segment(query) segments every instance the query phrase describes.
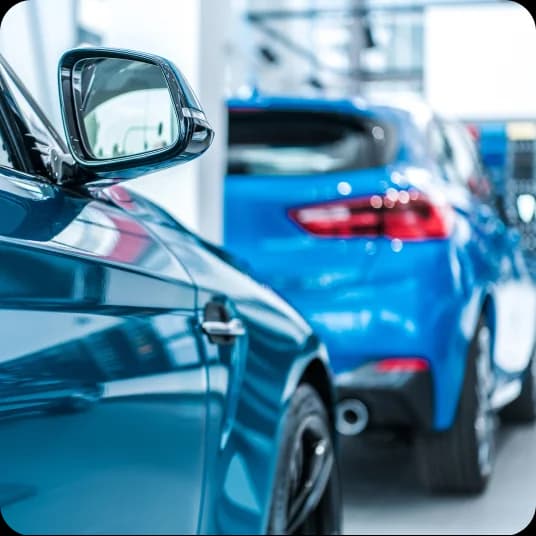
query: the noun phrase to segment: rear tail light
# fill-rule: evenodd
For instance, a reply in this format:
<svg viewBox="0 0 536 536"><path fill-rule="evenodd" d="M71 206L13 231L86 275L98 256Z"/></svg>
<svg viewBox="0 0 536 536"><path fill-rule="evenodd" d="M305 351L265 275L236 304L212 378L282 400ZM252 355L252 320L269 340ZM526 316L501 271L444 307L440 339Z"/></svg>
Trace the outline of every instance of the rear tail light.
<svg viewBox="0 0 536 536"><path fill-rule="evenodd" d="M424 358L405 357L400 358L391 358L385 359L376 363L375 367L377 371L382 373L397 372L424 372L429 370L429 364Z"/></svg>
<svg viewBox="0 0 536 536"><path fill-rule="evenodd" d="M364 198L348 199L293 209L288 212L290 218L306 231L317 236L337 238L366 237L375 237L384 236L393 239L414 240L437 239L446 238L450 233L453 220L453 213L451 208L445 205L434 204L429 198L417 191L393 191L384 196L376 195Z"/></svg>

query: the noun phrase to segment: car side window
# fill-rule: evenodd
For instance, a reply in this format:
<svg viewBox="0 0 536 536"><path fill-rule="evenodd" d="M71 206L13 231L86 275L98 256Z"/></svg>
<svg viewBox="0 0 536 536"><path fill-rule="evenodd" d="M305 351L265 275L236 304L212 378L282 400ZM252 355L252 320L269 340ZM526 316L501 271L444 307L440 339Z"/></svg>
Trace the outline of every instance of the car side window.
<svg viewBox="0 0 536 536"><path fill-rule="evenodd" d="M3 134L0 129L0 166L11 168L14 168L8 145Z"/></svg>
<svg viewBox="0 0 536 536"><path fill-rule="evenodd" d="M462 183L467 186L470 180L475 178L481 175L476 157L471 150L469 139L464 139L463 127L452 123L445 123L445 133L452 149L452 161L457 170Z"/></svg>
<svg viewBox="0 0 536 536"><path fill-rule="evenodd" d="M441 131L436 123L433 121L429 124L428 131L428 138L429 148L432 155L438 162L442 162L446 158L445 149L445 140L443 136Z"/></svg>
<svg viewBox="0 0 536 536"><path fill-rule="evenodd" d="M445 121L442 124L451 149L451 157L453 166L456 170L456 174L461 185L479 198L481 202L491 206L497 210L505 222L503 200L496 192L494 186L487 177L478 154L478 151L465 126L461 123L454 121Z"/></svg>
<svg viewBox="0 0 536 536"><path fill-rule="evenodd" d="M434 119L429 123L427 133L428 145L430 153L433 158L440 167L446 180L450 182L459 182L460 180L459 172L456 167L453 161L452 149L442 129L436 119Z"/></svg>
<svg viewBox="0 0 536 536"><path fill-rule="evenodd" d="M49 151L52 147L60 153L66 153L66 148L64 143L33 100L21 87L22 83L16 77L4 64L0 64L0 72L9 92L18 114L31 136L24 139L27 151L30 157L36 172L41 173L47 173L47 160L49 157Z"/></svg>

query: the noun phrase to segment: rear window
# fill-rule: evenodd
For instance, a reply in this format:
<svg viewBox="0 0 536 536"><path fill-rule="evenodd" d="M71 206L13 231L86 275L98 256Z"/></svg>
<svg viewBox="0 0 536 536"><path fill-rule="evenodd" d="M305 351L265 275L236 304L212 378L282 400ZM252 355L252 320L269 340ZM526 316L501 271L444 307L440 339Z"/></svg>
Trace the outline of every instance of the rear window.
<svg viewBox="0 0 536 536"><path fill-rule="evenodd" d="M302 111L230 111L229 123L228 173L236 175L305 175L371 168L385 165L394 159L395 142L393 129L384 124L364 118L339 114Z"/></svg>

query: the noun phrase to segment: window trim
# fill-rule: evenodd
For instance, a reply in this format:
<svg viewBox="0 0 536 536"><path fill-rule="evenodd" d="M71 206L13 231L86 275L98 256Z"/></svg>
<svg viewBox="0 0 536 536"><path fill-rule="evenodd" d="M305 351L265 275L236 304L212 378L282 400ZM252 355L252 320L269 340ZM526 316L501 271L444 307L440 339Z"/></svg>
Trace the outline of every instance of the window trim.
<svg viewBox="0 0 536 536"><path fill-rule="evenodd" d="M3 169L15 169L17 171L28 173L32 172L31 162L22 143L17 143L17 138L20 142L21 135L17 121L13 116L13 112L10 105L6 100L6 89L5 82L0 71L0 135L2 135L7 146L13 164L13 168L5 166L0 166Z"/></svg>
<svg viewBox="0 0 536 536"><path fill-rule="evenodd" d="M32 176L36 180L42 179L50 182L54 182L40 155L36 153L32 155L29 139L33 140L35 137L22 112L5 78L9 76L21 94L48 132L60 151L69 154L65 144L26 87L0 53L0 119L3 123L5 131L9 138L8 142L12 150L12 155L17 157L18 166L17 170Z"/></svg>
<svg viewBox="0 0 536 536"><path fill-rule="evenodd" d="M25 85L2 55L0 55L0 66L5 70L42 123L46 128L63 153L68 154L68 149L65 142L58 133L51 122L48 117L41 108ZM3 79L4 84L7 88L10 94L11 94L8 86Z"/></svg>

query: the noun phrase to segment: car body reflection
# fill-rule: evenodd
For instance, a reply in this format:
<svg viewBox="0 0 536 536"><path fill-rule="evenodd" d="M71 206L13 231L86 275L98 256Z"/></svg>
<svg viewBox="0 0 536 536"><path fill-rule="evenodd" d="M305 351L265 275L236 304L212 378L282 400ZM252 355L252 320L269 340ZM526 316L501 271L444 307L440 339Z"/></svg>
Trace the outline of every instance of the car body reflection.
<svg viewBox="0 0 536 536"><path fill-rule="evenodd" d="M1 216L3 237L0 254L3 260L0 281L0 336L4 342L0 351L0 437L10 439L2 442L0 461L0 484L10 490L33 489L32 495L5 493L2 513L11 527L23 533L39 531L67 532L80 530L81 515L90 517L89 528L126 531L143 530L148 506L128 514L119 512L117 527L110 525L106 505L119 493L125 498L124 507L141 499L142 491L164 493L167 485L172 487L170 498L161 501L160 530L177 530L177 513L169 508L170 502L179 505L180 531L194 532L196 528L190 510L199 508L203 472L206 402L206 371L199 352L199 334L193 327L195 294L190 278L176 258L130 216L106 204L63 195L44 186L41 194L28 182L21 180L15 189L18 201L22 191L27 197L26 204L17 204L18 217L9 228ZM139 468L156 463L160 478L138 471L138 485L132 486L128 478L119 490L116 472L130 464ZM65 515L66 504L76 495L88 505L82 514L73 509L71 515ZM103 465L114 464L114 471L106 472ZM36 221L34 206L38 206L41 218ZM21 240L32 237L31 246Z"/></svg>

